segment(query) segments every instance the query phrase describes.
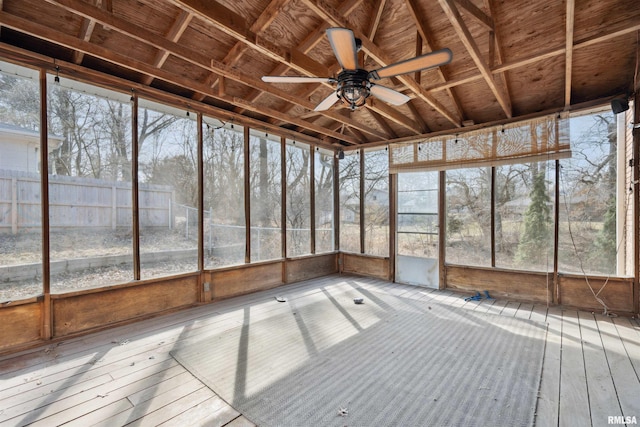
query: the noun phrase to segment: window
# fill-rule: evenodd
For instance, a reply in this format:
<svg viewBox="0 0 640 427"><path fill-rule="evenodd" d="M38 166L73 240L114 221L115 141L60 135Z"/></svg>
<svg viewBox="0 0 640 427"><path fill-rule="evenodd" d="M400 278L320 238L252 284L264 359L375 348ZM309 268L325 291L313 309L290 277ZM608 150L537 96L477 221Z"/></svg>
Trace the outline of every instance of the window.
<svg viewBox="0 0 640 427"><path fill-rule="evenodd" d="M246 237L244 191L244 135L243 128L239 126L225 127L217 120L205 116L204 120L203 139L204 188L204 230L205 268L211 268L244 263L245 257Z"/></svg>
<svg viewBox="0 0 640 427"><path fill-rule="evenodd" d="M128 96L66 79L54 84L53 76L49 76L48 112L49 132L55 142L49 146L49 201L51 284L52 293L127 282L133 279L131 192L131 108Z"/></svg>
<svg viewBox="0 0 640 427"><path fill-rule="evenodd" d="M592 274L617 274L617 256L621 245L617 238L617 217L620 211L626 211L631 201L629 194L622 200L618 200L617 194L618 184L618 171L616 165L617 142L615 116L608 110L570 118L571 132L572 158L560 161L560 200L559 271ZM619 203L625 205L620 209Z"/></svg>
<svg viewBox="0 0 640 427"><path fill-rule="evenodd" d="M502 267L543 271L553 271L554 256L553 251L553 229L555 162L550 161L495 167L495 251L496 267Z"/></svg>
<svg viewBox="0 0 640 427"><path fill-rule="evenodd" d="M316 253L330 252L334 250L334 191L333 187L334 179L334 156L332 152L320 149L316 149L315 154L315 177L314 181L315 189L315 216L316 238Z"/></svg>
<svg viewBox="0 0 640 427"><path fill-rule="evenodd" d="M40 164L40 109L39 72L2 62L0 67L3 71L0 76L0 157L0 228L0 302L13 301L42 294L42 234L40 186L41 175ZM55 146L56 142L52 141L51 145Z"/></svg>
<svg viewBox="0 0 640 427"><path fill-rule="evenodd" d="M365 151L364 159L365 165L364 183L365 191L364 201L365 221L364 227L365 245L365 253L373 255L384 256L389 256L389 172L388 151L383 149L374 151Z"/></svg>
<svg viewBox="0 0 640 427"><path fill-rule="evenodd" d="M340 172L339 179L340 209L340 251L360 253L360 156L359 152L350 152L344 154L344 159L339 160L339 168Z"/></svg>
<svg viewBox="0 0 640 427"><path fill-rule="evenodd" d="M138 156L140 245L141 275L142 279L194 271L198 269L197 255L198 229L197 131L195 117L188 117L187 112L141 100L138 115Z"/></svg>
<svg viewBox="0 0 640 427"><path fill-rule="evenodd" d="M281 200L281 145L279 137L266 135L257 131L252 130L250 134L250 199L251 221L251 262L282 258Z"/></svg>
<svg viewBox="0 0 640 427"><path fill-rule="evenodd" d="M482 266L491 266L491 167L475 168L448 170L446 174L446 263Z"/></svg>
<svg viewBox="0 0 640 427"><path fill-rule="evenodd" d="M311 183L310 168L310 156L311 152L309 146L289 140L286 146L286 200L287 204L286 217L287 255L293 257L311 253L311 236L310 201L311 197L310 190Z"/></svg>

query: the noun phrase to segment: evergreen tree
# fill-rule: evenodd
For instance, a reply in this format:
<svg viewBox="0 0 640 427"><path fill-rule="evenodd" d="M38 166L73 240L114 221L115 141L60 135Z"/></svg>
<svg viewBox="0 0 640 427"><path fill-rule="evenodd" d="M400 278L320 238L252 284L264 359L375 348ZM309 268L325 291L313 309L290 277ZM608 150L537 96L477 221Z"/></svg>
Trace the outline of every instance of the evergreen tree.
<svg viewBox="0 0 640 427"><path fill-rule="evenodd" d="M524 223L525 229L517 249L516 260L521 264L530 265L543 264L547 256L551 233L550 200L546 190L545 177L544 172L540 172L534 178L532 191L530 194L531 198L531 202L524 215Z"/></svg>

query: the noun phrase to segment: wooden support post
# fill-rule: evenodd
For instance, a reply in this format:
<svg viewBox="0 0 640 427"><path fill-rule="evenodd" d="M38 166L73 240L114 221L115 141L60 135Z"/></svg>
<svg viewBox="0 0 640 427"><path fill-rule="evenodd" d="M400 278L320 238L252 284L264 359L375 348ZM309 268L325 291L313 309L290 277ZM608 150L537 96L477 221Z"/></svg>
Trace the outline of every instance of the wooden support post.
<svg viewBox="0 0 640 427"><path fill-rule="evenodd" d="M138 141L138 98L136 94L132 93L132 164L132 172L131 176L132 190L132 234L133 256L133 276L134 280L140 280L141 276L140 253L140 239L139 206L138 159L139 152Z"/></svg>
<svg viewBox="0 0 640 427"><path fill-rule="evenodd" d="M634 108L633 120L634 126L632 131L633 157L633 213L634 221L633 225L634 229L634 285L633 289L634 309L635 314L640 314L640 218L640 169L639 165L640 161L640 127L640 87L636 87L633 104Z"/></svg>
<svg viewBox="0 0 640 427"><path fill-rule="evenodd" d="M312 145L310 148L310 213L310 253L315 255L316 251L316 216L315 193L315 163L316 153L317 147Z"/></svg>
<svg viewBox="0 0 640 427"><path fill-rule="evenodd" d="M495 219L496 211L495 207L496 203L496 167L492 165L491 170L491 201L490 210L491 214L490 225L491 229L490 233L491 255L491 266L494 267L496 266L496 244L495 225L496 227ZM494 146L496 145L494 140Z"/></svg>
<svg viewBox="0 0 640 427"><path fill-rule="evenodd" d="M245 229L245 263L251 263L251 238L250 195L250 130L248 126L245 126L243 135L244 139L244 195Z"/></svg>
<svg viewBox="0 0 640 427"><path fill-rule="evenodd" d="M202 273L204 270L204 194L203 149L203 120L202 113L198 112L197 117L197 168L198 190L198 241L198 269L200 273L200 278L202 278ZM200 289L200 293L202 297L201 301L204 301L204 293L202 284L202 280L199 281Z"/></svg>
<svg viewBox="0 0 640 427"><path fill-rule="evenodd" d="M551 295L551 303L560 304L559 285L559 277L558 273L559 265L559 261L558 251L559 247L560 211L560 162L557 158L555 161L555 191L554 198L555 196L554 209L554 258L553 273L551 287L547 294L547 300L549 303L549 292ZM555 132L558 132L557 127Z"/></svg>
<svg viewBox="0 0 640 427"><path fill-rule="evenodd" d="M41 69L39 75L40 103L40 143L41 207L42 257L42 271L43 291L44 297L42 313L42 324L41 336L45 339L51 339L53 334L52 304L50 296L50 285L51 281L50 272L50 246L49 199L48 162L48 143L47 96L47 75L45 70Z"/></svg>
<svg viewBox="0 0 640 427"><path fill-rule="evenodd" d="M360 203L359 207L360 213L359 217L360 237L360 253L365 253L365 176L365 156L364 149L359 149L360 165L360 172L359 176L360 180Z"/></svg>
<svg viewBox="0 0 640 427"><path fill-rule="evenodd" d="M397 248L397 198L398 178L398 174L390 174L389 179L389 280L395 282L396 252Z"/></svg>
<svg viewBox="0 0 640 427"><path fill-rule="evenodd" d="M333 215L334 237L334 250L339 252L340 248L340 205L339 182L340 176L339 161L335 152L334 151L333 158Z"/></svg>
<svg viewBox="0 0 640 427"><path fill-rule="evenodd" d="M446 171L439 171L438 200L438 253L439 275L439 289L446 289L446 271L445 267L446 245L446 214L447 216L446 207Z"/></svg>
<svg viewBox="0 0 640 427"><path fill-rule="evenodd" d="M286 222L287 200L286 193L287 189L286 146L286 138L282 136L280 140L281 156L281 230L281 256L284 260L282 264L282 282L287 284L287 264L286 260L287 254L287 229Z"/></svg>

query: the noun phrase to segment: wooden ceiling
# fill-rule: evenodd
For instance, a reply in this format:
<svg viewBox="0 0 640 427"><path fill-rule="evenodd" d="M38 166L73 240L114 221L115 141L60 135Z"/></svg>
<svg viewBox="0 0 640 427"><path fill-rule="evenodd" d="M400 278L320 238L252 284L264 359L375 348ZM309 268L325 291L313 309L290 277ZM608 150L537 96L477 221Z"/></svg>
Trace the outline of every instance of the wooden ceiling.
<svg viewBox="0 0 640 427"><path fill-rule="evenodd" d="M371 146L390 140L409 140L440 133L454 133L465 127L475 127L602 102L634 91L640 26L640 9L634 0L173 0L0 0L0 58L30 58L31 63L51 70L58 66L61 74L85 75L106 83L102 73L127 80L132 88L153 88L220 113L226 118L244 118L252 127L281 128L285 134L305 135L326 145ZM352 111L338 104L324 113L313 112L314 107L333 90L325 84L268 84L259 79L264 75L334 76L340 71L324 32L328 27L348 27L362 40L361 58L368 70L448 46L453 51L453 62L439 68L380 81L412 98L406 105L395 107L369 97L366 107Z"/></svg>

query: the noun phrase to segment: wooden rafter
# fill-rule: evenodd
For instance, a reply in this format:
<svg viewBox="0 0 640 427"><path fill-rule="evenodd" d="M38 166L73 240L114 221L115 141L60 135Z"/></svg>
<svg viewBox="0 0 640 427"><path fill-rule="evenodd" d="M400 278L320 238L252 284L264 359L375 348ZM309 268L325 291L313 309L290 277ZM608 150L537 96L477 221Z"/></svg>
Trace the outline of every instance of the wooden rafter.
<svg viewBox="0 0 640 427"><path fill-rule="evenodd" d="M7 27L71 49L78 50L95 57L128 69L179 85L189 90L203 93L213 98L232 104L241 106L247 110L288 122L333 138L344 139L339 135L324 128L283 114L265 107L258 107L236 97L225 96L221 97L213 91L211 87L176 74L163 70L131 57L69 35L26 19L4 12L0 12L0 22ZM345 141L354 144L359 143L354 139L350 138Z"/></svg>
<svg viewBox="0 0 640 427"><path fill-rule="evenodd" d="M491 69L491 73L496 74L523 67L548 59L565 54L566 50L566 46L562 46L548 49L536 54L510 62L506 62ZM640 23L629 25L626 23L622 23L608 33L594 35L575 41L572 48L574 51L583 48L605 42L624 35L640 31ZM482 79L483 75L479 73L472 74L452 79L445 83L436 85L426 88L429 91L440 91L449 88L473 82Z"/></svg>
<svg viewBox="0 0 640 427"><path fill-rule="evenodd" d="M408 76L396 77L400 81L415 93L417 97L428 103L438 112L457 126L459 126L460 119L456 117L448 111L437 101L427 93L423 89L414 79ZM348 22L341 17L340 14L323 0L302 0L305 4L331 25L337 26L348 27ZM362 49L381 66L388 65L390 62L384 53L365 35L356 29L352 29L356 37L362 41Z"/></svg>
<svg viewBox="0 0 640 427"><path fill-rule="evenodd" d="M428 27L424 18L420 13L415 0L405 0L405 4L413 19L418 32L421 37L420 39L429 51L433 51L434 47L432 41L434 38L431 31ZM457 111L459 117L464 118L464 112L460 100L451 89L447 89L448 96L452 99ZM448 77L442 67L437 67L436 71L440 79L445 82L448 81Z"/></svg>
<svg viewBox="0 0 640 427"><path fill-rule="evenodd" d="M93 20L84 18L83 20L80 32L79 37L80 38L86 41L90 40L92 35L95 28L96 22ZM82 62L84 55L83 53L75 51L73 54L73 62L77 64L83 63ZM103 0L96 0L95 3L98 7L102 6L106 7L106 2L103 2Z"/></svg>
<svg viewBox="0 0 640 427"><path fill-rule="evenodd" d="M178 42L184 32L192 20L193 15L186 11L181 11L179 15L174 22L170 29L165 36L169 40L173 42ZM156 53L156 56L153 61L154 66L161 68L169 56L170 52L162 49ZM146 77L142 83L149 85L153 79L152 77Z"/></svg>
<svg viewBox="0 0 640 427"><path fill-rule="evenodd" d="M260 90L267 91L272 95L310 110L316 108L313 103L296 97L286 91L280 90L260 80L244 74L233 68L212 59L207 56L159 36L150 31L118 18L95 7L77 0L46 0L66 8L70 11L95 20L157 49L165 50L175 56L188 62L235 81ZM383 133L355 121L336 114L332 111L324 111L323 115L338 121L345 120L347 124L376 137L384 137ZM252 105L252 112L261 108ZM310 62L302 59L298 62ZM297 61L292 58L292 62Z"/></svg>
<svg viewBox="0 0 640 427"><path fill-rule="evenodd" d="M496 28L489 31L490 42L489 45L490 50L489 55L489 66L492 70L497 64L503 63L503 55L500 42L501 36L498 29ZM496 76L498 78L502 88L502 93L504 93L507 99L511 99L508 85L505 73L497 73ZM492 4L494 0L484 0L485 6L491 16L493 16L493 9Z"/></svg>
<svg viewBox="0 0 640 427"><path fill-rule="evenodd" d="M488 65L482 58L481 52L472 37L457 8L452 0L438 0L441 6L462 42L480 71L480 72L496 98L507 118L512 118L512 109L510 100L501 90L496 83L492 73Z"/></svg>
<svg viewBox="0 0 640 427"><path fill-rule="evenodd" d="M492 18L486 14L469 0L455 0L456 3L466 11L482 25L486 27L487 30L491 31L495 31L495 26Z"/></svg>
<svg viewBox="0 0 640 427"><path fill-rule="evenodd" d="M565 107L569 107L571 104L572 68L573 60L573 40L574 36L575 4L575 0L567 0L566 11L565 59Z"/></svg>
<svg viewBox="0 0 640 427"><path fill-rule="evenodd" d="M272 0L269 4L262 12L249 29L253 33L259 34L266 30L271 23L275 20L280 10L289 0ZM247 44L238 41L229 51L222 61L222 63L232 66L236 64L248 48ZM219 83L218 77L215 75L211 85L214 87Z"/></svg>
<svg viewBox="0 0 640 427"><path fill-rule="evenodd" d="M386 132L389 139L394 139L398 137L398 136L393 130L383 117L375 111L371 109L367 109L367 110L371 116L384 130Z"/></svg>
<svg viewBox="0 0 640 427"><path fill-rule="evenodd" d="M439 102L429 94L411 77L406 75L396 77L406 86L419 98L430 105L440 114L457 127L461 127L461 118L450 112ZM325 0L302 0L303 3L331 25L342 27L349 27L348 22L333 8ZM356 28L352 28L354 35L362 41L362 49L381 66L385 66L392 63L384 52L377 46L364 34Z"/></svg>

